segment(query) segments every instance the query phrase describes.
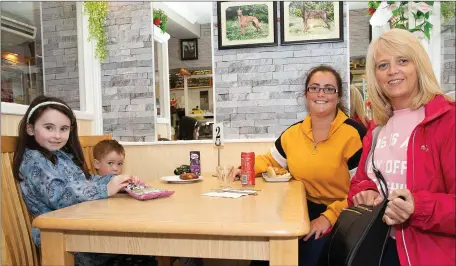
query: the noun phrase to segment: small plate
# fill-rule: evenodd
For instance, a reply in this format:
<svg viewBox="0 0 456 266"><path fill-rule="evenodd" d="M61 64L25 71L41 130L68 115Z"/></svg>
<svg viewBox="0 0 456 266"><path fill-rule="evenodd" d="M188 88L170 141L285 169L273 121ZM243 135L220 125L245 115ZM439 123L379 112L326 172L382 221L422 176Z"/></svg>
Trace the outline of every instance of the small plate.
<svg viewBox="0 0 456 266"><path fill-rule="evenodd" d="M267 173L262 173L262 175L263 179L264 179L268 182L287 182L293 177L290 175L287 177L276 177L272 178L268 177Z"/></svg>
<svg viewBox="0 0 456 266"><path fill-rule="evenodd" d="M200 175L198 179L183 180L178 176L165 176L160 178L161 180L170 183L192 183L200 181L204 179L204 177Z"/></svg>

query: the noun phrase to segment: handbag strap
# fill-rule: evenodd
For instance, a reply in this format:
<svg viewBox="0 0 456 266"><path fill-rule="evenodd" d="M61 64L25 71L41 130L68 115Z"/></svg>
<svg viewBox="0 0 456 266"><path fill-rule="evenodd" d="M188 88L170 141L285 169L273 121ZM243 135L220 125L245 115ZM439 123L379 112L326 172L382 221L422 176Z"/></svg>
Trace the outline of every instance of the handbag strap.
<svg viewBox="0 0 456 266"><path fill-rule="evenodd" d="M386 181L381 172L375 166L374 160L374 156L377 140L380 132L382 128L380 125L373 130L372 135L373 138L372 143L371 150L372 168L375 175L378 180L379 180L381 191L385 199L387 199L389 194L389 193Z"/></svg>

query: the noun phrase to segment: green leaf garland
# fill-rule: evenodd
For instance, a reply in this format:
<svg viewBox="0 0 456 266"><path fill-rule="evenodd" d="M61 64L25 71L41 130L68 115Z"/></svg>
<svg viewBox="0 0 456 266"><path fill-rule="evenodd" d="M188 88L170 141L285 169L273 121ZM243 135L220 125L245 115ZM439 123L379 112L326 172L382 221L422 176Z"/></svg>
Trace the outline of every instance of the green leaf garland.
<svg viewBox="0 0 456 266"><path fill-rule="evenodd" d="M106 40L105 25L107 17L108 11L108 2L84 2L84 13L88 15L89 21L89 40L96 40L95 57L99 59L101 63L104 61L107 55Z"/></svg>

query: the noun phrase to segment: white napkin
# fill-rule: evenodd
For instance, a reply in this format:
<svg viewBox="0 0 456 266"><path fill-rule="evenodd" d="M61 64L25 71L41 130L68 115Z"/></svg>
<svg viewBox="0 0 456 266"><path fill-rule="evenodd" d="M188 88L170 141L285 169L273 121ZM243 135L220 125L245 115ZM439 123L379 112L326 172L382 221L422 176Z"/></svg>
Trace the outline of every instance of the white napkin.
<svg viewBox="0 0 456 266"><path fill-rule="evenodd" d="M225 192L210 192L202 194L204 196L218 197L227 198L237 198L248 195L248 194L239 193Z"/></svg>

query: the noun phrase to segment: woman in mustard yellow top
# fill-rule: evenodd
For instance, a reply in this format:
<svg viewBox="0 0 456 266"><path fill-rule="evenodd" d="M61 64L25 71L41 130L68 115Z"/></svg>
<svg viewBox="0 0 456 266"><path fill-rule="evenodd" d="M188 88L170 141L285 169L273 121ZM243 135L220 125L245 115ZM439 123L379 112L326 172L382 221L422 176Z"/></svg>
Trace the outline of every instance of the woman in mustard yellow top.
<svg viewBox="0 0 456 266"><path fill-rule="evenodd" d="M295 180L303 181L307 193L309 217L311 221L310 231L299 244L299 265L315 265L321 252L326 237L320 237L334 224L343 208L347 207L346 198L349 190L350 178L355 173L362 150L362 140L365 134L365 130L363 126L346 116L347 110L342 104L342 81L340 76L331 66L318 66L310 71L306 79L305 88L306 105L310 114L304 120L291 126L283 132L269 152L264 155L258 155L255 160L255 170L257 174L265 172L269 166L287 168ZM267 262L255 261L250 265L267 265Z"/></svg>

